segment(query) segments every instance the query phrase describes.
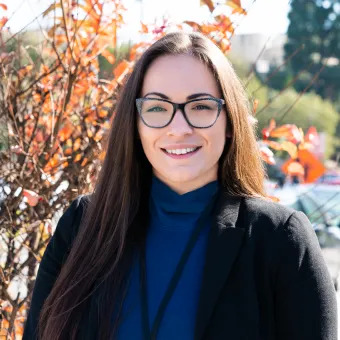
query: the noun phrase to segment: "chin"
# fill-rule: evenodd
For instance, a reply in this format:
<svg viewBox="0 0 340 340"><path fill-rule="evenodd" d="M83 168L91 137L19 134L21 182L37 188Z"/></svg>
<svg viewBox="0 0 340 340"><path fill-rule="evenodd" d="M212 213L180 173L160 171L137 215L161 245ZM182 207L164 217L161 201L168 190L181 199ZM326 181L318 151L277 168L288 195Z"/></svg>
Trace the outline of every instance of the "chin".
<svg viewBox="0 0 340 340"><path fill-rule="evenodd" d="M167 179L169 182L180 183L184 183L194 181L199 177L199 174L192 172L194 171L187 170L183 170L183 169L179 171L174 171L162 172L161 175L162 177Z"/></svg>

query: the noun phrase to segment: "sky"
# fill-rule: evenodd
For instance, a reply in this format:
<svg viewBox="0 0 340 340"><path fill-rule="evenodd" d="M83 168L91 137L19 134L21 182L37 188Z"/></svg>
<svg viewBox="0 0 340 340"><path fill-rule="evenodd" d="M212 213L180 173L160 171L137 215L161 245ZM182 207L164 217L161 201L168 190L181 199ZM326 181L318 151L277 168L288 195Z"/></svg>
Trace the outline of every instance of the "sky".
<svg viewBox="0 0 340 340"><path fill-rule="evenodd" d="M146 22L150 22L154 21L155 17L169 16L174 21L180 21L184 19L191 19L204 18L207 13L207 8L203 8L199 6L199 0L123 0L128 10L126 14L126 21L131 29L138 31L141 17ZM289 0L241 0L241 4L248 12L247 16L241 18L237 21L235 34L250 33L261 33L267 35L271 35L286 32L289 23L287 17L289 9ZM27 27L36 30L40 25L45 26L49 23L47 19L43 19L40 15L53 1L49 0L0 0L0 2L8 5L8 12L1 11L0 16L5 15L10 18L6 26L10 27L12 33L16 33L31 22L35 21ZM34 21L38 15L39 19Z"/></svg>

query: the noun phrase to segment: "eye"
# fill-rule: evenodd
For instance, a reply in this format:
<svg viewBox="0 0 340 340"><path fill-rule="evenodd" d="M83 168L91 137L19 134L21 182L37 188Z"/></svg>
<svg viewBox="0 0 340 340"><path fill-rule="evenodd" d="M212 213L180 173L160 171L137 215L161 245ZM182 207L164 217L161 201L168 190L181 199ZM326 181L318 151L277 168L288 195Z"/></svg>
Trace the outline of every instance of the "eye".
<svg viewBox="0 0 340 340"><path fill-rule="evenodd" d="M151 107L147 109L147 112L159 112L168 111L164 108L159 106L153 106L155 107Z"/></svg>
<svg viewBox="0 0 340 340"><path fill-rule="evenodd" d="M193 105L192 109L197 110L209 110L212 108L207 105L203 104L198 104L194 106Z"/></svg>

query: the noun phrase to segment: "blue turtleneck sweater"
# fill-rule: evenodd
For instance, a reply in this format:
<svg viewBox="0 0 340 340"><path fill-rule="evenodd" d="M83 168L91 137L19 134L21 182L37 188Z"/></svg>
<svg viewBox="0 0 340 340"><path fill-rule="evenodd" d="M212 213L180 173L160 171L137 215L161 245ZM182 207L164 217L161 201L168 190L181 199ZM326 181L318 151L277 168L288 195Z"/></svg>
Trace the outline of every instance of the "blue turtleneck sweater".
<svg viewBox="0 0 340 340"><path fill-rule="evenodd" d="M149 206L151 218L146 241L146 264L147 290L149 313L150 329L155 318L158 308L185 247L199 217L218 190L218 181L213 181L202 187L182 195L178 194L153 175ZM193 339L196 313L203 270L207 240L212 217L210 212L205 222L206 226L201 233L192 251L172 297L165 311L158 333L157 340L188 340ZM143 338L142 331L139 272L139 263L137 255L131 271L130 282L123 308L122 321L119 328L118 340L138 340Z"/></svg>

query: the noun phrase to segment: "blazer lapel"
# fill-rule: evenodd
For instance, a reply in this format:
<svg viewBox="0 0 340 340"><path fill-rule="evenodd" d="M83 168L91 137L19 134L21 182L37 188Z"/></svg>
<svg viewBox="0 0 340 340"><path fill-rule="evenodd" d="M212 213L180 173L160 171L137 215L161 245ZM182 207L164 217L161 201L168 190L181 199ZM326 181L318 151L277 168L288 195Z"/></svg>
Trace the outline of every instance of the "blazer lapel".
<svg viewBox="0 0 340 340"><path fill-rule="evenodd" d="M205 329L208 324L219 295L222 288L227 279L233 264L236 258L243 240L244 232L243 228L236 227L236 223L238 219L240 206L242 198L238 197L233 197L221 191L217 201L217 208L214 221L209 236L205 264L203 274L202 283L196 319L195 335L194 339L198 340L203 337Z"/></svg>

